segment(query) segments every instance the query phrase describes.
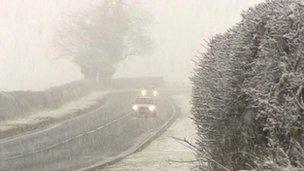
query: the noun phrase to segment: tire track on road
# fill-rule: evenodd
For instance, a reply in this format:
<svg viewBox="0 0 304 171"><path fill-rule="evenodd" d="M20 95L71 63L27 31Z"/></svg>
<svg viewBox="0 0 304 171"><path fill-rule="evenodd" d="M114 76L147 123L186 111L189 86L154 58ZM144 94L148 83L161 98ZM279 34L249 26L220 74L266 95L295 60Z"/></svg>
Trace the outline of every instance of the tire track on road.
<svg viewBox="0 0 304 171"><path fill-rule="evenodd" d="M63 145L72 141L80 138L87 135L91 134L108 127L111 125L116 123L128 117L133 114L128 114L121 117L111 121L104 125L98 127L92 130L82 133L79 134L73 137L69 138L65 140L54 144L31 152L13 155L8 157L0 157L1 158L5 160L10 160L23 157L27 155L30 155L35 154L40 152L44 152L52 149L61 145Z"/></svg>
<svg viewBox="0 0 304 171"><path fill-rule="evenodd" d="M15 140L19 139L20 138L24 138L35 135L43 133L56 128L63 124L70 122L72 122L74 120L78 119L77 116L76 118L72 118L62 122L56 124L49 127L48 128L36 131L27 133L22 135L18 135L14 137L9 137L4 139L0 139L0 144L4 145L12 142ZM102 106L87 113L88 114L90 114L98 111L103 109L104 108L103 104Z"/></svg>
<svg viewBox="0 0 304 171"><path fill-rule="evenodd" d="M114 163L117 162L130 155L141 150L156 138L161 134L168 128L170 127L170 126L174 121L177 117L179 111L177 110L177 106L174 104L172 99L168 98L166 100L172 109L172 111L171 115L165 123L159 128L155 130L156 129L150 129L146 136L142 141L135 144L127 150L118 155L107 160L98 162L93 165L78 169L79 171L94 170L102 169L103 167Z"/></svg>

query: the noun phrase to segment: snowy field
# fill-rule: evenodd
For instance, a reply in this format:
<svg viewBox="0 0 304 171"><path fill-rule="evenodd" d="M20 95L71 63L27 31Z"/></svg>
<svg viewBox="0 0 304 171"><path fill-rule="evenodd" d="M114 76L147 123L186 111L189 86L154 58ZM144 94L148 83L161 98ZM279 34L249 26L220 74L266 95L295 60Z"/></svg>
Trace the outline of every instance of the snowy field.
<svg viewBox="0 0 304 171"><path fill-rule="evenodd" d="M56 121L61 121L67 118L69 118L76 115L80 112L78 111L83 111L91 108L99 103L99 101L103 99L108 93L109 92L93 92L87 96L73 102L71 102L55 110L37 112L25 117L14 119L16 120L11 120L0 122L0 133L6 134L4 133L12 130L19 129L20 129L28 127L33 127L36 125L38 125L43 122Z"/></svg>

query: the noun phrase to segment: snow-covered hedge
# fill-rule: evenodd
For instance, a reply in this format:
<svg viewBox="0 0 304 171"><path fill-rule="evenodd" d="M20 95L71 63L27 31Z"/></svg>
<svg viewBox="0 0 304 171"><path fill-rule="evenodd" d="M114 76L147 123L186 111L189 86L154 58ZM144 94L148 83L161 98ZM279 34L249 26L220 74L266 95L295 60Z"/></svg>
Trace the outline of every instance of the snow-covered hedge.
<svg viewBox="0 0 304 171"><path fill-rule="evenodd" d="M243 20L224 34L215 36L209 43L207 51L198 58L194 76L192 77L193 87L192 110L199 134L198 145L199 150L198 155L203 163L207 163L208 170L232 170L274 167L280 166L285 167L304 167L304 36L304 0L270 0L246 11L242 14Z"/></svg>

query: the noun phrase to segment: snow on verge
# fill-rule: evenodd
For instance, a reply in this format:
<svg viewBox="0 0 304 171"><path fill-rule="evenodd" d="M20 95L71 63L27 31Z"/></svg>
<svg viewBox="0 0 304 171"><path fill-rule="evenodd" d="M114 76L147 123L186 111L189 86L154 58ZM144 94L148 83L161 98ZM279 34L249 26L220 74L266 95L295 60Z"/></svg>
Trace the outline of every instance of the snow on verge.
<svg viewBox="0 0 304 171"><path fill-rule="evenodd" d="M45 122L52 120L61 120L65 118L68 118L75 115L76 114L80 111L83 111L92 108L92 107L97 105L108 93L109 92L104 92L98 91L100 92L93 92L87 96L80 99L76 101L66 104L59 108L55 110L46 111L42 111L37 113L32 114L26 117L19 118L14 120L10 120L2 122L0 122L0 132L4 134L10 131L15 129L37 125L40 123Z"/></svg>

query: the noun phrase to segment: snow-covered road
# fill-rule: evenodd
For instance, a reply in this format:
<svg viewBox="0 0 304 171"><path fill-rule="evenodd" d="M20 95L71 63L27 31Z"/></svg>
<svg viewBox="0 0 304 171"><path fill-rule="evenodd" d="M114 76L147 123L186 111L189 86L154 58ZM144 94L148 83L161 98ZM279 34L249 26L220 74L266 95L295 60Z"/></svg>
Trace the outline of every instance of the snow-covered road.
<svg viewBox="0 0 304 171"><path fill-rule="evenodd" d="M22 135L9 139L0 141L0 170L38 170L84 170L89 169L93 170L100 165L123 155L128 150L139 146L148 139L157 134L176 114L176 106L172 105L172 101L165 95L157 99L159 112L158 117L152 118L140 118L134 117L131 107L135 97L137 96L137 92L131 91L125 91L123 92L112 93L107 98L106 102L98 109L78 116L58 124L50 128L28 134Z"/></svg>
<svg viewBox="0 0 304 171"><path fill-rule="evenodd" d="M110 166L106 167L100 170L117 171L152 171L156 170L165 171L175 171L179 170L183 171L192 170L195 168L195 163L183 162L176 162L179 161L188 161L195 160L195 156L193 152L179 142L173 139L172 137L181 138L181 139L186 138L191 141L194 142L196 132L195 127L190 117L190 106L189 102L190 98L190 95L179 95L174 97L182 110L182 114L170 128L162 135L153 141L148 147L143 150L128 157Z"/></svg>

